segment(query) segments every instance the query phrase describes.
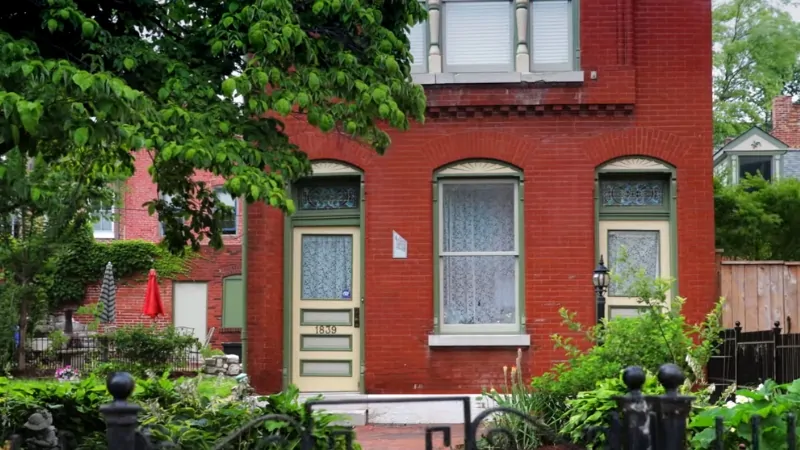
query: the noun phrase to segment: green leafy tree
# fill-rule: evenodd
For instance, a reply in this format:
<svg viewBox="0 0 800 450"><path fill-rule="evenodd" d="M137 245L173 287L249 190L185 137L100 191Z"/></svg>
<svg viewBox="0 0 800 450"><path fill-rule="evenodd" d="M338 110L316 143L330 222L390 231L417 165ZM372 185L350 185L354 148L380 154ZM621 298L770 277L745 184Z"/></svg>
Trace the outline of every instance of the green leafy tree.
<svg viewBox="0 0 800 450"><path fill-rule="evenodd" d="M754 125L769 129L771 120L770 112L772 99L783 92L794 78L800 51L800 27L783 8L789 0L725 0L718 3L713 10L714 76L713 84L714 106L714 133L715 143L720 144L725 138L739 135Z"/></svg>
<svg viewBox="0 0 800 450"><path fill-rule="evenodd" d="M16 322L23 343L30 327L47 312L50 300L45 294L48 286L46 279L59 255L69 249L67 243L75 233L82 229L91 218L88 206L89 201L110 201L112 192L100 178L94 178L97 184L84 184L69 168L77 162L63 157L60 161L48 163L41 157L29 159L16 149L4 155L3 165L5 172L0 181L0 279L2 286L0 304L3 308L0 313L5 318L0 323L0 340L0 357L8 356L11 319ZM20 344L17 351L19 370L25 370L25 345Z"/></svg>
<svg viewBox="0 0 800 450"><path fill-rule="evenodd" d="M716 246L724 250L726 256L748 260L785 260L794 261L800 259L800 237L796 231L800 228L800 180L792 178L784 178L767 183L761 176L755 177L749 176L737 185L727 185L715 179L715 202Z"/></svg>
<svg viewBox="0 0 800 450"><path fill-rule="evenodd" d="M91 170L85 177L133 170L133 149L147 149L152 162L150 173L162 193L171 195L171 203L156 198L146 204L152 214L156 212L165 224L165 240L174 251L181 252L189 241L196 249L205 238L214 246L221 246L221 220L225 213L207 184L192 179L195 172L202 169L225 178L226 191L249 202L263 202L291 213L295 208L285 189L286 183L309 172L308 158L287 137L281 117L293 116L325 132L343 133L382 154L390 144L386 126L407 130L410 119L424 120L425 97L422 88L410 82L411 58L407 30L426 16L418 1L390 2L379 0L142 0L131 2L112 0L26 0L2 4L0 15L0 156L18 148L24 156L41 156L48 162L66 155L92 155Z"/></svg>

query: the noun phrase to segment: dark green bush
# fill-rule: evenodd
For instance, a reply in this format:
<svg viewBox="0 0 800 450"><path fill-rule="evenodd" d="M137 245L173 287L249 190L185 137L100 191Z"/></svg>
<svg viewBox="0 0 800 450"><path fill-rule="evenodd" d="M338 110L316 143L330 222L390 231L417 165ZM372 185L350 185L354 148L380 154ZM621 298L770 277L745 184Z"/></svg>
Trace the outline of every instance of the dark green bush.
<svg viewBox="0 0 800 450"><path fill-rule="evenodd" d="M198 386L202 382L200 378L171 381L165 377L137 380L137 387L131 400L144 408L139 420L155 442L171 443L179 450L203 450L208 449L255 418L269 414L286 415L301 424L313 419L318 450L327 449L328 441L340 427L332 425L337 416L316 411L311 418L307 417L296 389L291 388L281 393L261 398L263 406L255 406L250 400L218 397L204 393ZM29 415L41 409L47 409L52 413L55 428L74 436L72 447L84 450L106 450L105 425L98 408L112 400L105 389L105 381L98 377L91 377L75 383L65 383L37 381L22 381L0 378L0 444L16 433L24 434L23 425ZM284 423L271 421L252 428L231 444L230 448L244 450L257 448L257 439L269 436L280 436L288 441L289 445L266 446L271 450L298 447L300 432ZM343 436L335 437L337 450L346 449Z"/></svg>

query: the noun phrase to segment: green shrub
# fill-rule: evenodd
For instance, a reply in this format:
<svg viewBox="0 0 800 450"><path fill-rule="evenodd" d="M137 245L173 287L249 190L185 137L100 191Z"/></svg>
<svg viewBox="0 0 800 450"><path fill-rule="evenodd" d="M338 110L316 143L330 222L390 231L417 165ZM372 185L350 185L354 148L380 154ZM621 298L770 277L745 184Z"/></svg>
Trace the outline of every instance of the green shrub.
<svg viewBox="0 0 800 450"><path fill-rule="evenodd" d="M638 298L643 311L639 317L604 320L599 324L587 328L576 321L574 314L562 309L560 313L567 328L574 333L583 334L590 345L587 350L583 350L574 343L574 339L557 335L553 336L554 345L567 353L567 362L556 366L546 373L532 380L532 407L553 430L560 430L565 427L569 418L564 415L568 401L577 397L579 393L594 390L599 382L609 379L618 379L622 370L630 366L638 366L654 374L663 363L673 363L681 367L687 377L687 385L704 384L704 369L719 341L721 301L707 316L705 321L699 325L688 324L680 312L684 299L668 300L668 294L673 285L672 279L651 279L641 271L629 271L620 275L613 275L614 281L626 280L627 296Z"/></svg>
<svg viewBox="0 0 800 450"><path fill-rule="evenodd" d="M344 429L331 424L337 417L328 413L316 412L308 418L299 399L298 389L291 388L281 393L261 398L260 407L251 401L230 397L226 398L210 395L198 386L202 383L200 378L171 381L165 377L137 380L137 387L130 401L143 405L140 421L155 443L169 443L179 450L203 450L212 448L217 443L255 418L270 414L285 415L302 424L312 420L319 450L326 449L330 438L336 439L336 450L346 449L344 438L333 434ZM105 425L98 408L112 400L106 390L104 379L94 376L75 383L65 383L0 379L0 442L6 441L13 433L24 433L23 425L29 415L42 409L48 409L53 416L54 426L60 431L65 431L74 437L73 447L85 450L106 450ZM257 439L271 436L280 436L288 441L290 445L275 445L265 447L271 450L299 447L300 432L284 423L269 421L247 431L228 447L243 450L258 448Z"/></svg>

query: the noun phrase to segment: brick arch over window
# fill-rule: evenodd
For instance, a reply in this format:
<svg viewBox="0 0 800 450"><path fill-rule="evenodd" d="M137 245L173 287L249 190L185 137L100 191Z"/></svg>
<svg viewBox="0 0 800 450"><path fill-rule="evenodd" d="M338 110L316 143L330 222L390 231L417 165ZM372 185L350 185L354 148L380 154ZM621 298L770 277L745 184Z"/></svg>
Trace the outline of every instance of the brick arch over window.
<svg viewBox="0 0 800 450"><path fill-rule="evenodd" d="M439 168L456 163L471 160L494 160L503 162L520 168L525 166L525 161L529 154L534 153L535 141L522 139L509 134L497 133L482 131L472 131L464 133L451 134L434 139L428 142L426 146L425 156L431 162L430 166Z"/></svg>
<svg viewBox="0 0 800 450"><path fill-rule="evenodd" d="M638 128L631 130L626 130L605 134L589 140L583 144L590 161L596 168L613 160L623 157L631 157L644 156L660 160L673 167L678 167L677 161L681 161L687 151L691 151L695 145L689 145L682 137L656 129Z"/></svg>
<svg viewBox="0 0 800 450"><path fill-rule="evenodd" d="M357 168L363 174L374 171L381 166L375 164L375 159L380 157L375 151L344 136L338 135L321 135L318 133L305 133L292 138L292 143L296 144L300 150L306 153L312 162L326 160L345 164Z"/></svg>

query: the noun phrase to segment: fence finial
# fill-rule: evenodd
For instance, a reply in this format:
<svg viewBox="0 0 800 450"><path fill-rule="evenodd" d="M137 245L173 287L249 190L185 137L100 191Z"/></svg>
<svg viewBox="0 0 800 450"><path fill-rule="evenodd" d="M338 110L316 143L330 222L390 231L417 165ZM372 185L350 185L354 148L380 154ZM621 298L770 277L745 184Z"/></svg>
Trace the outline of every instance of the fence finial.
<svg viewBox="0 0 800 450"><path fill-rule="evenodd" d="M128 402L127 400L135 389L135 381L129 373L123 372L116 372L109 375L106 383L107 389L114 399L112 403L101 406L100 410L105 419L107 427L107 440L109 448L117 450L136 450L148 448L149 444L137 430L138 422L138 413L142 410L139 406Z"/></svg>
<svg viewBox="0 0 800 450"><path fill-rule="evenodd" d="M641 389L646 380L646 375L643 369L639 367L628 367L623 372L622 378L623 382L628 388L628 392L635 395L634 393L639 394L641 393Z"/></svg>
<svg viewBox="0 0 800 450"><path fill-rule="evenodd" d="M670 363L671 364L665 364L660 367L657 376L660 383L665 389L667 396L677 396L678 387L684 382L685 378L684 374L678 366Z"/></svg>

